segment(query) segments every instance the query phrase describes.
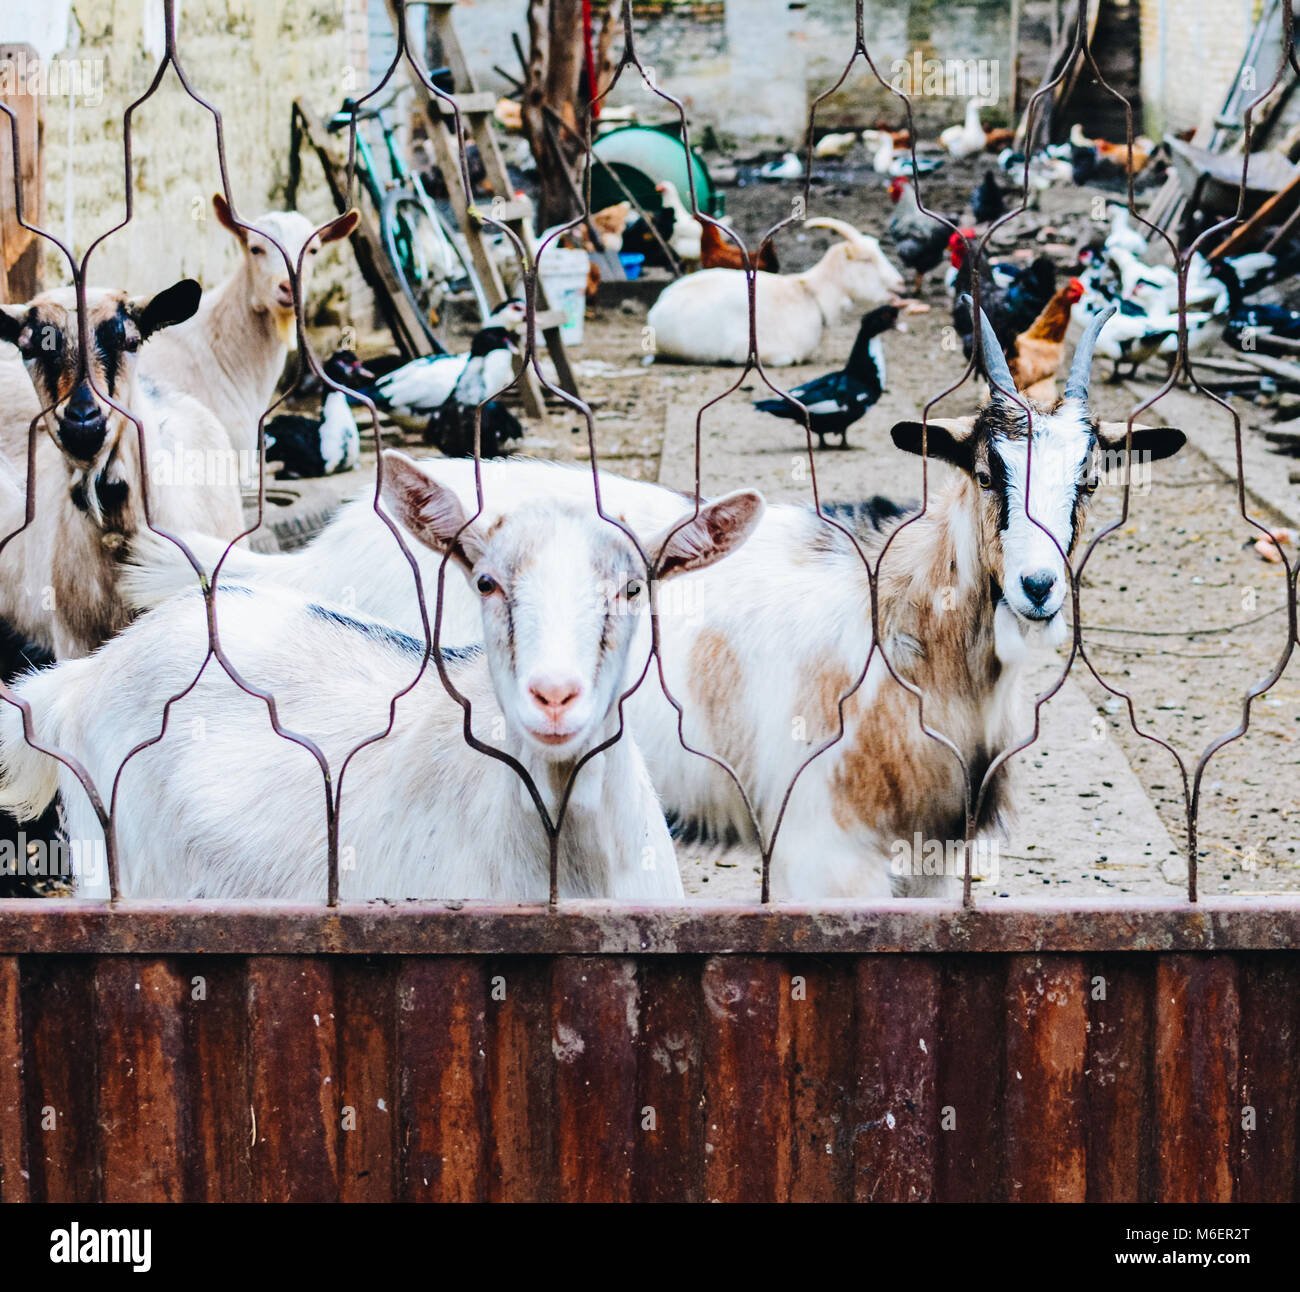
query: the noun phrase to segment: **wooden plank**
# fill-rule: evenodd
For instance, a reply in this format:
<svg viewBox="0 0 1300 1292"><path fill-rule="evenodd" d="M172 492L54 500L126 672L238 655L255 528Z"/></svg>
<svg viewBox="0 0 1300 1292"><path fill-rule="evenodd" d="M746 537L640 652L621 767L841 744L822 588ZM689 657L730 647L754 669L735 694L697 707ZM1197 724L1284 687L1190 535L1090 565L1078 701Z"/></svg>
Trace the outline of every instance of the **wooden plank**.
<svg viewBox="0 0 1300 1292"><path fill-rule="evenodd" d="M32 1201L66 1203L89 1203L101 1200L100 1156L96 1128L96 1085L94 960L76 957L44 956L23 959L21 988L26 1032L24 1071Z"/></svg>
<svg viewBox="0 0 1300 1292"><path fill-rule="evenodd" d="M1007 1200L1002 1127L1005 1094L1006 958L999 956L974 955L947 958L943 961L939 1021L939 1053L937 1063L937 1102L940 1112L935 1169L935 1194L937 1201L992 1202Z"/></svg>
<svg viewBox="0 0 1300 1292"><path fill-rule="evenodd" d="M337 1144L340 1114L332 975L326 958L262 956L248 960L250 1102L254 1119L251 1161L253 1200L336 1201L339 1195Z"/></svg>
<svg viewBox="0 0 1300 1292"><path fill-rule="evenodd" d="M1238 1075L1239 1008L1237 990L1237 966L1232 957L1176 954L1159 956L1156 974L1154 1056L1157 1167L1156 1200L1163 1202L1232 1202L1237 1164L1240 1109Z"/></svg>
<svg viewBox="0 0 1300 1292"><path fill-rule="evenodd" d="M1154 964L1150 959L1131 956L1112 956L1089 962L1088 1056L1085 1069L1088 1200L1098 1202L1146 1202L1152 1198L1151 1026L1155 985Z"/></svg>
<svg viewBox="0 0 1300 1292"><path fill-rule="evenodd" d="M783 1201L789 1194L791 1176L789 1083L790 1058L779 1043L787 1028L788 992L781 963L772 957L722 956L708 959L702 971L705 1141L705 1194L709 1201Z"/></svg>
<svg viewBox="0 0 1300 1292"><path fill-rule="evenodd" d="M189 1096L187 1149L185 1168L185 1199L190 1202L249 1201L252 1197L251 1165L253 1114L249 1085L249 993L245 960L233 956L192 956L177 963L184 990L184 1020Z"/></svg>
<svg viewBox="0 0 1300 1292"><path fill-rule="evenodd" d="M553 1144L552 1035L550 1004L550 961L542 957L507 957L492 960L487 971L486 1038L486 1076L491 1134L488 1188L488 1200L507 1202L545 1202L554 1200Z"/></svg>
<svg viewBox="0 0 1300 1292"><path fill-rule="evenodd" d="M854 1195L855 1081L853 1044L856 1003L856 973L852 959L816 959L800 957L788 963L786 1024L791 1056L791 1139L793 1158L788 1198L791 1202L852 1201Z"/></svg>
<svg viewBox="0 0 1300 1292"><path fill-rule="evenodd" d="M1007 969L1004 1127L1009 1200L1036 1202L1081 1202L1086 1198L1086 1129L1085 1068L1088 1001L1085 965L1079 956L1010 956Z"/></svg>
<svg viewBox="0 0 1300 1292"><path fill-rule="evenodd" d="M165 959L138 957L101 957L95 962L95 1025L98 1041L98 1121L104 1202L175 1202L183 1199L182 1151L186 1070L184 1065L183 984L173 964Z"/></svg>
<svg viewBox="0 0 1300 1292"><path fill-rule="evenodd" d="M936 1139L941 1118L936 1076L941 979L938 961L925 957L868 957L858 960L856 979L856 1051L858 1082L855 1119L855 1195L858 1201L928 1201L935 1196ZM953 1107L958 1123L976 1114L950 1091L944 1100Z"/></svg>
<svg viewBox="0 0 1300 1292"><path fill-rule="evenodd" d="M444 117L454 118L457 109L463 118L478 114L492 114L499 98L496 94L484 90L464 93L458 92L451 96L452 101L434 96L430 96L430 105L438 108Z"/></svg>
<svg viewBox="0 0 1300 1292"><path fill-rule="evenodd" d="M27 301L41 291L41 261L47 242L19 224L15 190L15 169L26 224L45 227L44 177L44 119L45 95L28 93L25 84L15 83L12 93L0 97L16 118L19 157L16 169L13 155L11 122L7 116L0 115L0 303ZM38 52L28 44L0 44L0 64L32 68L39 64Z"/></svg>
<svg viewBox="0 0 1300 1292"><path fill-rule="evenodd" d="M703 1200L704 1125L701 1110L703 1079L702 1056L701 983L702 959L685 957L642 963L640 970L640 1020L637 1038L639 1103L654 1110L654 1126L647 1129L640 1122L634 1150L634 1198L644 1202L697 1202Z"/></svg>
<svg viewBox="0 0 1300 1292"><path fill-rule="evenodd" d="M470 957L422 957L402 962L397 978L399 1123L402 1164L401 1195L404 1201L481 1201L486 1197L485 988L483 960Z"/></svg>
<svg viewBox="0 0 1300 1292"><path fill-rule="evenodd" d="M396 962L386 959L342 959L333 962L340 1101L339 1180L341 1202L392 1202L398 1197L396 1015Z"/></svg>
<svg viewBox="0 0 1300 1292"><path fill-rule="evenodd" d="M23 1023L19 960L17 956L0 956L0 1203L29 1201L30 1196L24 1102Z"/></svg>
<svg viewBox="0 0 1300 1292"><path fill-rule="evenodd" d="M1207 256L1211 262L1239 253L1254 240L1256 236L1271 224L1284 220L1291 212L1300 198L1300 173L1297 173L1287 184L1262 203L1256 212L1236 227L1233 232Z"/></svg>
<svg viewBox="0 0 1300 1292"><path fill-rule="evenodd" d="M631 1164L645 1104L636 1087L639 995L635 960L619 957L568 957L555 960L551 988L557 1187L558 1201L631 1201Z"/></svg>
<svg viewBox="0 0 1300 1292"><path fill-rule="evenodd" d="M1248 956L1240 961L1240 1103L1242 1111L1240 1179L1238 1202L1287 1202L1295 1200L1297 1175L1298 1094L1296 1076L1300 1071L1300 967L1291 956ZM1246 1128L1247 1109L1252 1109L1253 1127Z"/></svg>

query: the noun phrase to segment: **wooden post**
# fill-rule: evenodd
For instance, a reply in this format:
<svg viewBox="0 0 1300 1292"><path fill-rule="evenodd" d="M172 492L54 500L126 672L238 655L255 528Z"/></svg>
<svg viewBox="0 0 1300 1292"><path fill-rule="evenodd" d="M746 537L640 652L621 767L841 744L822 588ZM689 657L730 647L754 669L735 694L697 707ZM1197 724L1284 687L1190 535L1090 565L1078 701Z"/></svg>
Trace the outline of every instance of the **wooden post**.
<svg viewBox="0 0 1300 1292"><path fill-rule="evenodd" d="M0 113L0 303L24 302L41 291L41 265L45 241L18 224L15 186L15 161L11 149L12 136L10 119ZM17 116L19 159L17 179L25 221L44 227L44 95L25 93L22 85L16 83L13 94L5 95L3 101ZM0 63L30 67L39 65L39 57L32 45L0 45Z"/></svg>
<svg viewBox="0 0 1300 1292"><path fill-rule="evenodd" d="M1010 98L1010 122L1017 122L1019 117L1019 82L1021 0L1011 0L1010 23L1010 77L1011 81Z"/></svg>

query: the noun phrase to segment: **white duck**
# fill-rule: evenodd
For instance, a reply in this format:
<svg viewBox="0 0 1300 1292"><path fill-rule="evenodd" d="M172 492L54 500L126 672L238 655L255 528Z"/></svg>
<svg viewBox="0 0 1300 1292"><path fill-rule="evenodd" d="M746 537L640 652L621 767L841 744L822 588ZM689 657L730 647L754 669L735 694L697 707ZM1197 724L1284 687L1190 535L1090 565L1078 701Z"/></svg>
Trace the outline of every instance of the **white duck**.
<svg viewBox="0 0 1300 1292"><path fill-rule="evenodd" d="M953 126L946 129L939 136L939 143L955 158L965 158L979 153L985 146L987 135L980 121L979 110L983 105L983 100L972 98L968 102L964 123L959 126Z"/></svg>

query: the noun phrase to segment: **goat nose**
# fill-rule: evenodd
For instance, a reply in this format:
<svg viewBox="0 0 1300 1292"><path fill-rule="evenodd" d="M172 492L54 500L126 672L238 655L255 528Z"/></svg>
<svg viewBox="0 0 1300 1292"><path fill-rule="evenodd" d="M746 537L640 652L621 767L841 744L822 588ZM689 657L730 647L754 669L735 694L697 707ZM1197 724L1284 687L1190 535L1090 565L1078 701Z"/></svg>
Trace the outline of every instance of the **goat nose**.
<svg viewBox="0 0 1300 1292"><path fill-rule="evenodd" d="M62 411L61 415L66 421L83 424L91 423L102 419L102 414L87 383L83 382L75 390Z"/></svg>
<svg viewBox="0 0 1300 1292"><path fill-rule="evenodd" d="M582 684L577 678L535 678L529 685L529 692L536 704L549 716L553 718L559 717L576 702L582 693Z"/></svg>
<svg viewBox="0 0 1300 1292"><path fill-rule="evenodd" d="M107 429L107 421L86 383L82 383L74 392L68 402L57 414L60 444L67 453L81 461L91 461L102 447Z"/></svg>
<svg viewBox="0 0 1300 1292"><path fill-rule="evenodd" d="M1053 590L1056 580L1055 574L1050 569L1040 569L1021 576L1021 584L1026 596L1035 606L1041 606Z"/></svg>

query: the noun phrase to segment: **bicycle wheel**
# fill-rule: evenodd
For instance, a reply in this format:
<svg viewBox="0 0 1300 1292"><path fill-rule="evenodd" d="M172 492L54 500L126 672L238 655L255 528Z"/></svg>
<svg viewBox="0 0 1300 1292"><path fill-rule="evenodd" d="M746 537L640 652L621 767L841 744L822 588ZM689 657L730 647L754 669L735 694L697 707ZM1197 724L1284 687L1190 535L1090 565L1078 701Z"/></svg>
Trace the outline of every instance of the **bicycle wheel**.
<svg viewBox="0 0 1300 1292"><path fill-rule="evenodd" d="M381 230L386 251L430 341L440 350L447 349L434 318L442 324L447 308L453 304L469 304L481 322L487 315L486 293L457 237L435 210L433 217L410 190L391 190L385 198L381 215Z"/></svg>

